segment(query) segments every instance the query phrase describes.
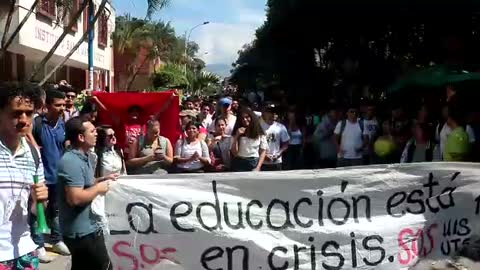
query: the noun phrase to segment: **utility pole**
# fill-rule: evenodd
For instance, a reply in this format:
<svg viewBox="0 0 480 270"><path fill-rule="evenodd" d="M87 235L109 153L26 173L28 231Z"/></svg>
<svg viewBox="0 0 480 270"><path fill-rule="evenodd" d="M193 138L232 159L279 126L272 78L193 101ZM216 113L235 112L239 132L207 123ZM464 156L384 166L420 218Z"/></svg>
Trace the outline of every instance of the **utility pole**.
<svg viewBox="0 0 480 270"><path fill-rule="evenodd" d="M187 63L189 59L188 54L188 46L189 40L193 30L201 26L206 25L210 23L209 21L205 21L205 22L199 24L193 27L188 31L185 32L185 46L184 50L185 60L184 70L185 76L187 73Z"/></svg>
<svg viewBox="0 0 480 270"><path fill-rule="evenodd" d="M88 29L89 33L88 38L88 69L89 73L88 78L88 89L90 90L94 90L94 56L94 32L95 34L94 27L94 19L95 13L93 0L87 0L89 1L88 10Z"/></svg>

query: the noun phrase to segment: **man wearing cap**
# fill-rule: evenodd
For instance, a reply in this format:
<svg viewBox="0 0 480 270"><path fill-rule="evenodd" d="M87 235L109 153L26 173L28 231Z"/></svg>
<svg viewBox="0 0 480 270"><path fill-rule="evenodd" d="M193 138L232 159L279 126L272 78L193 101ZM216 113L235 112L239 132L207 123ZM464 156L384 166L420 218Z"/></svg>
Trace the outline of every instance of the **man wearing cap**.
<svg viewBox="0 0 480 270"><path fill-rule="evenodd" d="M182 110L179 114L180 118L180 122L182 130L184 130L184 128L187 124L195 119L197 115L196 111L192 110Z"/></svg>
<svg viewBox="0 0 480 270"><path fill-rule="evenodd" d="M264 108L260 122L261 126L265 133L267 138L268 146L267 154L264 162L262 166L262 171L277 171L282 169L282 155L287 149L290 141L290 137L286 128L283 124L275 121L274 119L276 108L275 104L269 104Z"/></svg>
<svg viewBox="0 0 480 270"><path fill-rule="evenodd" d="M215 119L222 118L226 120L226 125L225 134L227 135L231 135L236 121L236 116L231 112L232 99L231 99L227 97L224 97L219 100L218 104L220 109L220 113L219 115L215 115ZM212 121L211 125L209 126L208 131L212 133L215 131L215 121Z"/></svg>
<svg viewBox="0 0 480 270"><path fill-rule="evenodd" d="M185 127L189 122L195 122L199 119L197 119L198 113L196 110L184 110L179 113L180 118L180 123L182 130L182 134L181 132L180 138L186 138ZM208 132L206 128L201 126L199 129L199 133L198 138L201 140L205 140L208 134Z"/></svg>

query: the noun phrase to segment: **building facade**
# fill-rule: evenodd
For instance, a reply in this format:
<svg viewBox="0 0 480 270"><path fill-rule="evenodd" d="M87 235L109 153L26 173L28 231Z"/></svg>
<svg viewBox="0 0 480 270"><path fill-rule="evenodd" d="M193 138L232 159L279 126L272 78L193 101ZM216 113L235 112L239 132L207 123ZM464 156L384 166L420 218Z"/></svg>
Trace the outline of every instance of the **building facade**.
<svg viewBox="0 0 480 270"><path fill-rule="evenodd" d="M140 48L139 52L125 52L121 54L115 51L114 54L114 60L115 78L114 82L115 88L114 87L115 92L129 91L140 92L151 87L152 83L151 78L154 73L159 70L164 63L161 61L160 57L153 59L148 58L149 52L147 48ZM130 89L127 88L130 84ZM132 76L136 73L135 77Z"/></svg>
<svg viewBox="0 0 480 270"><path fill-rule="evenodd" d="M56 0L40 0L37 7L8 49L8 53L0 63L0 80L22 80L29 79L36 66L50 50L80 7L81 0L73 0L75 6L62 22L57 22L58 14L64 11L56 5ZM108 90L113 88L114 75L112 42L110 37L115 25L115 11L109 0L104 11L95 24L94 55L94 89ZM87 88L88 84L88 45L85 40L81 45L67 61L64 66L60 69L50 78L48 82L57 82L61 80L66 80L79 90ZM80 39L87 28L88 17L86 8L72 29L67 35L48 62L46 66L42 67L41 72L34 80L42 80L71 50ZM9 31L9 35L14 31L34 4L35 0L17 0L14 14ZM8 11L8 6L2 4L0 14L0 34L3 35ZM95 9L100 5L101 0L93 0Z"/></svg>

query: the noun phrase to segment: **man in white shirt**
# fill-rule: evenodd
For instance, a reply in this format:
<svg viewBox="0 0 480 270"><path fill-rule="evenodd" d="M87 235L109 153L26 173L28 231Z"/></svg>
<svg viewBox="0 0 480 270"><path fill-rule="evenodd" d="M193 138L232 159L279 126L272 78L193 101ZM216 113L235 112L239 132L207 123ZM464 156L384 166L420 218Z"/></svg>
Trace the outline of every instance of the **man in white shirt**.
<svg viewBox="0 0 480 270"><path fill-rule="evenodd" d="M18 85L1 83L0 88L0 182L4 184L4 188L0 189L0 206L2 215L0 217L0 269L38 269L38 259L35 253L37 246L32 240L28 221L29 212L36 215L37 203L45 202L48 198L48 190L44 183L43 166L38 150L31 143L26 140L26 136L31 127L35 108L41 104L38 93L39 89L29 85ZM40 183L34 184L34 175L38 176Z"/></svg>
<svg viewBox="0 0 480 270"><path fill-rule="evenodd" d="M373 104L369 104L366 109L365 118L363 122L365 131L366 138L368 139L367 146L364 152L364 165L368 165L372 162L372 158L374 155L373 145L378 135L379 129L379 124L375 116L376 110L375 106Z"/></svg>
<svg viewBox="0 0 480 270"><path fill-rule="evenodd" d="M337 145L338 167L359 166L363 165L363 156L364 150L368 142L367 133L365 130L363 121L358 119L358 110L352 106L347 110L347 119L338 122L334 131L335 137L334 141Z"/></svg>
<svg viewBox="0 0 480 270"><path fill-rule="evenodd" d="M260 121L261 126L265 133L267 138L268 146L266 157L264 162L262 166L262 171L277 171L282 169L282 155L288 148L289 143L290 139L288 132L286 128L283 124L274 121L274 115L275 105L268 105L264 110L262 114Z"/></svg>
<svg viewBox="0 0 480 270"><path fill-rule="evenodd" d="M207 103L203 103L201 107L201 110L199 116L200 120L202 121L201 124L203 127L208 129L212 123L212 116L210 110L211 106Z"/></svg>
<svg viewBox="0 0 480 270"><path fill-rule="evenodd" d="M227 97L222 97L218 102L218 104L220 108L219 115L216 115L216 119L221 118L226 119L226 124L227 126L225 130L226 135L232 135L232 132L236 122L236 117L231 111L232 100L231 99ZM215 120L214 122L212 118L212 121L208 129L209 133L214 133L215 131Z"/></svg>

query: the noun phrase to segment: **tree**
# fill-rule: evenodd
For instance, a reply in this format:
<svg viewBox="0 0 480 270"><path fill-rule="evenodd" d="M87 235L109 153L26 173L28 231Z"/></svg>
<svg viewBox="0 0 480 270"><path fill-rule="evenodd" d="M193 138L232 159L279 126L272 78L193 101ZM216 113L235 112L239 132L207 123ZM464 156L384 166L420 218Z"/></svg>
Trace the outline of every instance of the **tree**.
<svg viewBox="0 0 480 270"><path fill-rule="evenodd" d="M425 0L421 1L399 0L390 1L366 0L359 1L347 0L292 1L288 0L268 0L267 5L267 18L264 24L257 29L254 42L242 48L234 65L231 81L238 85L240 89L265 89L271 87L269 82L277 84L277 88L285 89L293 97L301 96L306 100L319 100L311 97L317 95L325 98L327 91L339 93L354 88L357 93L366 86L380 91L392 83L394 79L412 67L429 65L431 63L460 63L465 66L473 66L480 58L477 48L480 42L477 20L480 3L466 0L462 0L458 2Z"/></svg>
<svg viewBox="0 0 480 270"><path fill-rule="evenodd" d="M188 70L186 75L185 75L183 66L178 64L172 64L170 63L163 66L160 71L156 72L152 77L152 82L155 89L161 90L175 88L182 88L187 89L187 92L197 95L204 94L214 94L219 88L220 79L217 75L204 71L200 71Z"/></svg>
<svg viewBox="0 0 480 270"><path fill-rule="evenodd" d="M87 38L88 36L88 30L85 30L82 36L76 44L70 51L63 59L63 60L52 69L40 82L39 85L41 86L46 83L51 76L59 69L65 64L65 63L75 52ZM109 0L102 0L102 1L93 19L93 23L94 25L100 16L108 1Z"/></svg>
<svg viewBox="0 0 480 270"><path fill-rule="evenodd" d="M172 51L177 41L174 28L170 24L159 21L154 22L136 19L129 16L122 16L117 19L118 26L113 34L114 46L118 54L127 54L132 55L133 60L128 69L132 72L127 84L127 89L129 91L139 72L145 64L157 58L164 59L168 58Z"/></svg>
<svg viewBox="0 0 480 270"><path fill-rule="evenodd" d="M187 88L189 83L186 76L185 77L184 71L182 66L177 64L168 63L161 67L161 68L158 72L154 73L152 77L152 83L154 88L159 90L174 88Z"/></svg>
<svg viewBox="0 0 480 270"><path fill-rule="evenodd" d="M128 14L123 16L117 16L115 30L112 34L112 40L114 44L114 50L120 54L122 54L126 51L130 51L138 47L139 45L138 43L143 35L141 33L147 21L141 19L133 18Z"/></svg>
<svg viewBox="0 0 480 270"><path fill-rule="evenodd" d="M149 23L144 26L145 30L144 36L145 40L142 45L149 53L145 55L140 65L135 70L127 86L127 90L130 90L134 81L138 74L138 73L144 66L147 62L158 58L162 59L167 58L171 51L176 40L175 31L169 23L164 23L159 21L154 23Z"/></svg>
<svg viewBox="0 0 480 270"><path fill-rule="evenodd" d="M11 22L13 15L15 3L15 0L12 0L10 10L7 16L8 16L1 42L0 59L2 59L5 54L6 53L9 46L10 46L14 39L18 34L27 21L30 16L36 8L40 0L35 0L28 12L7 40L7 36L10 28Z"/></svg>
<svg viewBox="0 0 480 270"><path fill-rule="evenodd" d="M2 49L4 47L6 42L6 38L10 29L11 24L13 16L15 9L15 1L13 0L8 0L7 3L8 4L10 5L5 26L5 28L1 41L1 45Z"/></svg>
<svg viewBox="0 0 480 270"><path fill-rule="evenodd" d="M185 56L185 37L181 36L183 37L177 37L177 40L172 49L172 51L167 60L170 62L178 63L182 64L186 64L190 67L195 64L194 63L194 59L199 50L199 45L193 41L189 41L187 45L187 56Z"/></svg>
<svg viewBox="0 0 480 270"><path fill-rule="evenodd" d="M78 9L75 13L71 18L68 24L64 29L62 33L53 46L50 50L35 68L30 77L30 80L34 80L37 75L46 65L55 52L69 32L73 29L72 28L77 22L83 12L88 5L88 1L83 1ZM63 9L65 10L69 8L69 6L66 2L69 0L63 2L64 4ZM62 16L66 16L67 12L64 11Z"/></svg>
<svg viewBox="0 0 480 270"><path fill-rule="evenodd" d="M219 86L220 80L219 76L215 74L205 71L201 71L197 72L192 70L187 71L188 88L189 92L195 95L207 94L205 93L210 91L209 95L216 91Z"/></svg>
<svg viewBox="0 0 480 270"><path fill-rule="evenodd" d="M112 38L117 45L115 49L124 51L126 48L130 48L132 45L127 42L135 40L137 36L136 30L144 26L145 22L144 20L139 20L137 19L133 20L127 15L125 16L121 16L117 18L117 22L121 22L116 26L120 28L120 32L113 32ZM88 37L88 30L86 29L81 37L76 44L70 51L63 59L61 63L58 64L41 80L40 85L42 85L59 69L60 69ZM156 10L158 10L166 6L170 1L168 0L162 0L158 1L148 1L148 7L147 14L151 14ZM102 0L102 1L94 17L92 24L94 25L105 8L105 7L109 0ZM123 33L122 35L118 35L118 33ZM130 22L128 24L124 22Z"/></svg>
<svg viewBox="0 0 480 270"><path fill-rule="evenodd" d="M151 19L151 16L156 12L166 7L170 4L171 0L146 0L148 5L147 10L146 19Z"/></svg>

